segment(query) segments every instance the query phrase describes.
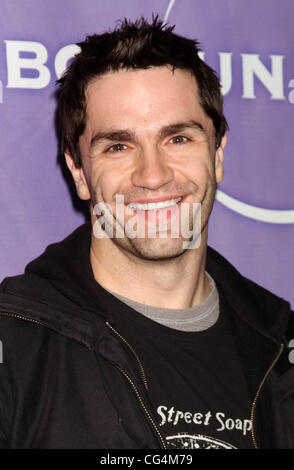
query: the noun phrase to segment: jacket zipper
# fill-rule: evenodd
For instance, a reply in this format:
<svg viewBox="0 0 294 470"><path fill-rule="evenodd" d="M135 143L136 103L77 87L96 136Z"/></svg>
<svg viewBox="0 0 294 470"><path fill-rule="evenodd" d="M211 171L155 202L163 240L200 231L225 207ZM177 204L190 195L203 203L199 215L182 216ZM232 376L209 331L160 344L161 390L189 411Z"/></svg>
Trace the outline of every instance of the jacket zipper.
<svg viewBox="0 0 294 470"><path fill-rule="evenodd" d="M147 417L155 431L161 442L163 449L167 449L164 439L161 434L156 424L150 414L145 404L144 403L142 398L136 386L133 381L125 371L119 366L115 363L111 361L109 361L113 366L117 368L128 381L130 385L134 391L137 398Z"/></svg>
<svg viewBox="0 0 294 470"><path fill-rule="evenodd" d="M109 361L112 365L116 367L128 381L130 385L134 391L136 396L148 419L160 440L163 448L167 449L164 439L159 430L158 427L151 416L136 386L133 381L127 373L122 368L112 361ZM123 336L118 333L107 321L106 324L129 348L135 357L139 365L142 377L146 390L148 390L148 386L145 372L142 363L139 358L135 351Z"/></svg>
<svg viewBox="0 0 294 470"><path fill-rule="evenodd" d="M251 413L251 433L253 442L255 449L259 449L258 448L254 431L254 422L256 403L260 394L262 388L269 374L279 359L282 353L284 348L284 344L281 344L280 347L279 351L277 355L272 362L270 366L266 372L258 388L252 404Z"/></svg>
<svg viewBox="0 0 294 470"><path fill-rule="evenodd" d="M139 358L137 354L130 344L128 342L118 331L114 329L114 328L107 320L106 324L124 343L128 346L135 358L139 366L141 377L142 379L146 390L148 391L148 385L146 376L142 363Z"/></svg>
<svg viewBox="0 0 294 470"><path fill-rule="evenodd" d="M30 318L27 317L23 315L10 313L8 312L0 312L0 315L7 316L7 317L11 317L19 319L33 323L38 324L42 326L44 326L45 325L41 322L37 320Z"/></svg>

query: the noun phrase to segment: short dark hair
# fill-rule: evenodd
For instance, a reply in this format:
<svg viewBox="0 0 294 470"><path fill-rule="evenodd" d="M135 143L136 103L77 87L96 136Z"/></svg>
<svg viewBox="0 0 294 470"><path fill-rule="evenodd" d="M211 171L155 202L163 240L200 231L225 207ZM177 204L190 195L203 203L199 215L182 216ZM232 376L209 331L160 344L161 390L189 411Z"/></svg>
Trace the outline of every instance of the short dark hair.
<svg viewBox="0 0 294 470"><path fill-rule="evenodd" d="M69 151L78 167L82 166L79 144L79 137L83 134L86 124L86 105L85 90L91 80L110 71L117 71L121 69L144 69L168 65L175 69L181 69L189 71L195 77L199 91L200 103L205 112L213 121L217 147L228 128L227 122L223 114L223 102L220 83L215 71L199 58L199 45L198 41L179 36L173 32L175 26L169 26L160 21L156 15L150 24L143 17L133 22L125 19L120 22L117 28L104 34L87 36L86 40L78 44L80 51L61 78L56 82L60 84L59 105L59 117L61 129L61 152Z"/></svg>

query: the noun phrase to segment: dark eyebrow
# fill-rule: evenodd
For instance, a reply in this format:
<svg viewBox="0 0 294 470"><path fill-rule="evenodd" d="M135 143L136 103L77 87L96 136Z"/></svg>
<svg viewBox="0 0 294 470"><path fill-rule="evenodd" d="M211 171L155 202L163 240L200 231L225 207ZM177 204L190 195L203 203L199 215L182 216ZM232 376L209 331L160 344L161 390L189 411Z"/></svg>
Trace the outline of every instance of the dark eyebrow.
<svg viewBox="0 0 294 470"><path fill-rule="evenodd" d="M131 130L127 129L119 129L117 130L111 130L103 132L99 132L95 134L91 140L90 147L92 148L101 141L105 140L118 142L127 141L137 141L135 133ZM186 129L195 129L200 131L206 134L205 130L201 123L193 120L182 122L168 125L163 127L159 132L159 137L164 137L181 132Z"/></svg>
<svg viewBox="0 0 294 470"><path fill-rule="evenodd" d="M118 141L133 141L135 140L135 136L134 132L131 131L126 129L125 130L121 129L123 130L112 130L105 132L100 132L96 133L92 139L90 144L91 148L94 146L99 142L104 140L120 142Z"/></svg>
<svg viewBox="0 0 294 470"><path fill-rule="evenodd" d="M182 122L174 124L172 124L162 128L160 132L160 137L164 137L184 131L186 129L194 129L199 130L205 134L207 133L201 123L198 122L193 120L189 120L189 121Z"/></svg>

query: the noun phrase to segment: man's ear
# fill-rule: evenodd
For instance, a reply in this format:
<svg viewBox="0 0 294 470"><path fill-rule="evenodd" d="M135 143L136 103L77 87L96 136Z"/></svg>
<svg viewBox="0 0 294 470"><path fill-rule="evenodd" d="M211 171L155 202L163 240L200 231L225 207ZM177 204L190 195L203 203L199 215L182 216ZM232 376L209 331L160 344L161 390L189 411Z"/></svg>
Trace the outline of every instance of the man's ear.
<svg viewBox="0 0 294 470"><path fill-rule="evenodd" d="M215 159L215 166L216 182L219 183L223 180L224 174L224 149L226 145L227 141L227 135L225 134L222 138L221 142L219 146L216 150Z"/></svg>
<svg viewBox="0 0 294 470"><path fill-rule="evenodd" d="M84 172L82 167L77 167L75 162L73 158L70 154L70 153L66 151L65 153L65 157L67 165L72 175L77 191L79 197L83 200L90 200L91 197L87 182L85 177Z"/></svg>

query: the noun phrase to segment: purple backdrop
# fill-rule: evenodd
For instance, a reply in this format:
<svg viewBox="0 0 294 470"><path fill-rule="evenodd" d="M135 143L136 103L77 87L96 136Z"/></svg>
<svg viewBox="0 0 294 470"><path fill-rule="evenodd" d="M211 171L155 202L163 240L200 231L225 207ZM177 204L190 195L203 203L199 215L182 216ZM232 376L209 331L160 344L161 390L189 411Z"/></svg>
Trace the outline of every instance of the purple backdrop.
<svg viewBox="0 0 294 470"><path fill-rule="evenodd" d="M0 117L1 139L0 205L1 215L0 238L1 250L0 278L21 272L28 261L39 254L47 244L61 239L85 220L73 202L62 169L57 162L57 141L54 122L55 102L54 93L56 79L75 50L73 44L84 39L85 35L103 31L114 25L116 20L123 17L134 18L143 15L150 18L153 12L175 25L177 32L200 40L206 61L219 73L222 81L226 115L230 125L225 165L225 179L219 188L210 226L209 242L247 276L294 303L293 274L294 197L293 184L294 165L293 152L294 70L293 35L293 0L200 0L107 0L52 0L46 3L35 0L1 0L0 85Z"/></svg>

